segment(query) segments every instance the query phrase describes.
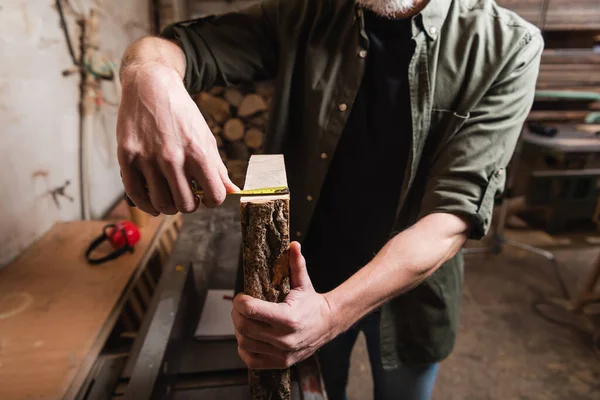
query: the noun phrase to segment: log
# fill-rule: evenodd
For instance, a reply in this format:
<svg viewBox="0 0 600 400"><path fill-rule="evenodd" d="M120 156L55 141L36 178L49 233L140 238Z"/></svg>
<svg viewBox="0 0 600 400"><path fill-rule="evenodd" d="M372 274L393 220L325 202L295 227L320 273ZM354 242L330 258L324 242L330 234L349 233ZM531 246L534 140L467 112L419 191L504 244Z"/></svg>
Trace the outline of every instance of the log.
<svg viewBox="0 0 600 400"><path fill-rule="evenodd" d="M264 135L262 131L254 128L250 128L246 133L244 137L244 142L250 149L257 150L261 148L263 144L264 139Z"/></svg>
<svg viewBox="0 0 600 400"><path fill-rule="evenodd" d="M264 131L267 127L268 119L268 112L263 112L247 120L248 127L252 127L257 128Z"/></svg>
<svg viewBox="0 0 600 400"><path fill-rule="evenodd" d="M240 201L242 233L244 280L244 290L246 294L269 302L282 302L290 289L289 266L289 194L284 195L252 197L242 197ZM254 155L250 160L244 189L253 189L277 186L287 186L283 155ZM287 400L291 398L289 369L282 370L249 370L249 382L252 400Z"/></svg>
<svg viewBox="0 0 600 400"><path fill-rule="evenodd" d="M250 156L247 146L242 142L235 142L227 143L224 147L228 155L229 159L243 161L247 163Z"/></svg>
<svg viewBox="0 0 600 400"><path fill-rule="evenodd" d="M238 89L234 88L227 88L224 93L223 96L225 100L229 102L232 106L237 107L239 107L242 102L244 98L244 95Z"/></svg>
<svg viewBox="0 0 600 400"><path fill-rule="evenodd" d="M228 120L231 116L231 112L229 103L223 99L219 98L207 93L203 92L196 97L196 101L201 112L208 115L214 119L217 123L223 123Z"/></svg>
<svg viewBox="0 0 600 400"><path fill-rule="evenodd" d="M256 94L248 94L243 100L238 109L238 116L242 118L249 117L259 112L266 111L267 109L267 105L262 97Z"/></svg>
<svg viewBox="0 0 600 400"><path fill-rule="evenodd" d="M223 137L227 140L233 142L241 140L244 136L245 131L245 127L243 121L237 118L229 119L225 124L223 128Z"/></svg>

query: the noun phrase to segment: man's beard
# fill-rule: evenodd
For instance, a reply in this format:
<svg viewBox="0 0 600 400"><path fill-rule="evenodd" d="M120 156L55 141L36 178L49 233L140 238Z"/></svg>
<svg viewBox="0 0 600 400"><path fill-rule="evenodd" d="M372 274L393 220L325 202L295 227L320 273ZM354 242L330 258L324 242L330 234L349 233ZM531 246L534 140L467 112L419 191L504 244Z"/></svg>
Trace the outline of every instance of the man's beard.
<svg viewBox="0 0 600 400"><path fill-rule="evenodd" d="M404 13L412 9L415 5L415 0L356 0L357 4L372 11L377 14L389 18L391 18L400 13Z"/></svg>

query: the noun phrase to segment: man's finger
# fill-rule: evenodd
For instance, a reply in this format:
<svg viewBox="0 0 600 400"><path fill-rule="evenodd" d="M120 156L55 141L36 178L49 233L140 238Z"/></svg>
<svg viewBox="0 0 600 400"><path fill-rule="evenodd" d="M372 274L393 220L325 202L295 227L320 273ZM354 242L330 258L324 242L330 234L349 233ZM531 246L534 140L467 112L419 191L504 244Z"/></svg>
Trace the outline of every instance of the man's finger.
<svg viewBox="0 0 600 400"><path fill-rule="evenodd" d="M244 294L239 294L234 298L233 307L238 313L251 320L258 321L274 326L289 326L289 305L286 303L273 303L254 298Z"/></svg>
<svg viewBox="0 0 600 400"><path fill-rule="evenodd" d="M158 164L167 181L176 209L180 212L185 213L189 213L193 212L198 208L199 202L197 198L193 193L191 187L191 181L186 176L183 164L179 165L172 162L162 162Z"/></svg>
<svg viewBox="0 0 600 400"><path fill-rule="evenodd" d="M238 346L247 351L252 353L269 355L280 358L284 358L284 352L280 349L268 343L252 339L248 337L241 334L236 330L236 337L238 344Z"/></svg>
<svg viewBox="0 0 600 400"><path fill-rule="evenodd" d="M145 183L143 175L135 168L131 166L122 164L121 170L121 174L124 187L126 193L133 203L141 210L152 215L156 216L160 213L153 207L148 194L144 185Z"/></svg>
<svg viewBox="0 0 600 400"><path fill-rule="evenodd" d="M231 314L234 326L237 332L241 335L255 340L262 341L267 343L271 343L273 339L273 335L269 331L269 329L273 329L269 325L256 321L254 321L245 317L234 309Z"/></svg>
<svg viewBox="0 0 600 400"><path fill-rule="evenodd" d="M269 356L253 353L249 352L238 346L238 353L240 357L244 362L249 369L258 370L264 369L268 369L269 361Z"/></svg>
<svg viewBox="0 0 600 400"><path fill-rule="evenodd" d="M215 163L208 160L202 160L197 154L196 156L192 155L188 166L187 167L188 175L192 177L201 187L204 192L204 196L202 198L202 203L206 206L210 208L218 206L224 201L226 194L226 190L219 173L218 169L214 167ZM220 159L216 162L221 162Z"/></svg>
<svg viewBox="0 0 600 400"><path fill-rule="evenodd" d="M246 350L238 346L238 353L242 359L249 369L257 370L270 369L282 369L287 368L291 366L295 363L295 357L291 356L284 359L277 357L269 355L253 353Z"/></svg>
<svg viewBox="0 0 600 400"><path fill-rule="evenodd" d="M313 289L312 283L308 274L306 266L306 262L301 252L301 245L297 242L292 242L290 246L290 281L292 289Z"/></svg>
<svg viewBox="0 0 600 400"><path fill-rule="evenodd" d="M155 209L164 214L172 215L177 213L169 187L164 177L157 166L152 163L146 163L140 167L145 178L151 201Z"/></svg>
<svg viewBox="0 0 600 400"><path fill-rule="evenodd" d="M221 179L224 185L227 194L228 193L235 193L240 191L241 189L231 181L230 177L229 177L227 169L224 163L221 162L219 170L220 172Z"/></svg>

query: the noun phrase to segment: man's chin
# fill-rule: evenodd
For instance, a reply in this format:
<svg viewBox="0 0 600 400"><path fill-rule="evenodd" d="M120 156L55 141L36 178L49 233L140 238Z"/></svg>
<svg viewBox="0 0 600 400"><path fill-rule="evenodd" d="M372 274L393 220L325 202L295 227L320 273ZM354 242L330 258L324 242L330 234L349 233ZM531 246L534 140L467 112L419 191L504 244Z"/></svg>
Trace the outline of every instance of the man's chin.
<svg viewBox="0 0 600 400"><path fill-rule="evenodd" d="M391 18L406 13L415 7L415 0L356 0L357 4L362 7L368 9L377 14L384 17Z"/></svg>

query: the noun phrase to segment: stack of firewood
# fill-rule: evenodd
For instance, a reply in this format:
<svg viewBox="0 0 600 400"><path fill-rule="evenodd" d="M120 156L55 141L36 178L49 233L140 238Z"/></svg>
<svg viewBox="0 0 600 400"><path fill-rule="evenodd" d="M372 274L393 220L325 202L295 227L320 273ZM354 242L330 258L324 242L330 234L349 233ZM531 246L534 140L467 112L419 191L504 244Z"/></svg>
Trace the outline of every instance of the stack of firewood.
<svg viewBox="0 0 600 400"><path fill-rule="evenodd" d="M208 125L216 139L220 154L228 169L230 177L237 186L243 186L248 162L250 155L262 153L268 118L268 110L273 94L273 83L262 82L251 85L225 88L216 87L207 92L203 92L196 96L195 100Z"/></svg>

